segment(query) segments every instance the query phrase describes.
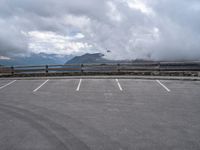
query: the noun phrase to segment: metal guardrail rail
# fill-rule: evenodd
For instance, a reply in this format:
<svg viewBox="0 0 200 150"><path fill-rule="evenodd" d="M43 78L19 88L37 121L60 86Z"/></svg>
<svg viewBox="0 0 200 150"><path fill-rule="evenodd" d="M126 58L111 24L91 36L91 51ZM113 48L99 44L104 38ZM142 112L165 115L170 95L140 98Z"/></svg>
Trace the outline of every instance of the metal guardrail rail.
<svg viewBox="0 0 200 150"><path fill-rule="evenodd" d="M160 63L154 62L156 63L131 63L113 64L109 63L103 64L77 64L57 65L48 65L28 66L24 66L0 67L0 75L8 75L12 76L19 75L26 75L41 74L46 75L55 74L65 74L80 73L84 74L89 73L108 73L112 74L135 73L145 73L149 72L150 73L159 74L165 72L191 72L196 73L199 77L200 71L200 62L186 62L188 63L182 62L158 62Z"/></svg>

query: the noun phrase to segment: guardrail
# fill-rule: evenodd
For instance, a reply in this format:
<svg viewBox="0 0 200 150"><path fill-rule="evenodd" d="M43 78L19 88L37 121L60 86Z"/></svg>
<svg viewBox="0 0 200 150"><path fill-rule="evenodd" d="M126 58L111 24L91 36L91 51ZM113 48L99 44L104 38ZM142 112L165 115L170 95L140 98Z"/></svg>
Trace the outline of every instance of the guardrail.
<svg viewBox="0 0 200 150"><path fill-rule="evenodd" d="M68 74L86 74L90 73L95 74L103 73L110 74L137 74L147 75L145 74L152 75L158 75L169 72L172 73L191 73L195 74L192 76L199 76L200 74L200 62L191 62L187 63L183 62L157 62L153 63L131 63L113 64L109 63L103 64L78 64L56 65L50 65L28 66L20 66L4 67L0 67L0 75L7 75L11 76L24 75L33 75L37 74L44 75L49 75Z"/></svg>

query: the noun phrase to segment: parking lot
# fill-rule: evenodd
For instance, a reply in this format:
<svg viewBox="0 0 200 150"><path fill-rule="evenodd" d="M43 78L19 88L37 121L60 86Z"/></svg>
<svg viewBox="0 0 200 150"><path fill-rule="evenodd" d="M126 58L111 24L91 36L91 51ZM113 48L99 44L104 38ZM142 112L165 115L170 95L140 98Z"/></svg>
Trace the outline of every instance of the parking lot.
<svg viewBox="0 0 200 150"><path fill-rule="evenodd" d="M0 150L7 150L13 149L20 150L27 150L31 149L36 150L68 150L82 150L86 149L99 150L122 150L126 149L135 150L200 150L200 81L163 80L131 79L122 79L118 78L108 79L74 79L50 79L30 80L0 79Z"/></svg>

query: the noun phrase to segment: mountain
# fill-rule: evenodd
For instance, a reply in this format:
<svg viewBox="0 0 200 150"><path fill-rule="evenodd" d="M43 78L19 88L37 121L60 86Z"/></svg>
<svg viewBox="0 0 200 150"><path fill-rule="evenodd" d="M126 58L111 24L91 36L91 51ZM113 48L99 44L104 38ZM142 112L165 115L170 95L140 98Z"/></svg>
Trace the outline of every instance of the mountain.
<svg viewBox="0 0 200 150"><path fill-rule="evenodd" d="M65 64L75 64L90 63L108 63L112 61L110 60L106 60L108 59L103 58L104 55L100 53L96 53L92 54L87 53L81 56L77 56L66 62Z"/></svg>
<svg viewBox="0 0 200 150"><path fill-rule="evenodd" d="M90 64L95 63L151 63L155 61L147 60L140 59L130 60L125 60L127 59L121 60L110 60L103 58L104 55L100 53L96 53L92 54L87 53L81 56L77 56L66 62L65 64L81 64L92 63Z"/></svg>
<svg viewBox="0 0 200 150"><path fill-rule="evenodd" d="M38 54L32 54L29 56L23 57L17 56L12 58L8 60L0 60L0 64L5 66L9 66L26 65L38 65L55 64L64 64L66 61L67 60L71 59L73 57L72 55L60 56L54 54L50 54L40 53Z"/></svg>

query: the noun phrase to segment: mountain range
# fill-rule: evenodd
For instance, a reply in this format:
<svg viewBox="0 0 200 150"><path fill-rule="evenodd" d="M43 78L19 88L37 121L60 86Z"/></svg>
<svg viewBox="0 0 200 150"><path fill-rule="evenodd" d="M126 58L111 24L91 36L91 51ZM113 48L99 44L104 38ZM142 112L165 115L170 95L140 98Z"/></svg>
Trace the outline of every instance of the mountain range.
<svg viewBox="0 0 200 150"><path fill-rule="evenodd" d="M12 66L29 65L38 65L55 64L64 64L64 63L74 57L72 56L74 55L58 56L60 55L51 54L47 54L43 53L35 54L33 53L28 56L24 57L17 56L15 57L10 58L12 59L0 60L0 65L7 66Z"/></svg>
<svg viewBox="0 0 200 150"><path fill-rule="evenodd" d="M84 64L91 63L95 64L102 63L122 63L141 62L151 62L153 61L139 60L111 60L104 58L104 55L100 53L92 53L94 54L88 53L84 54L80 56L67 55L65 56L60 56L52 54L38 53L40 54L31 54L30 56L24 57L16 57L6 60L0 60L0 67L1 65L6 66L11 66L30 65L42 65L61 64Z"/></svg>

